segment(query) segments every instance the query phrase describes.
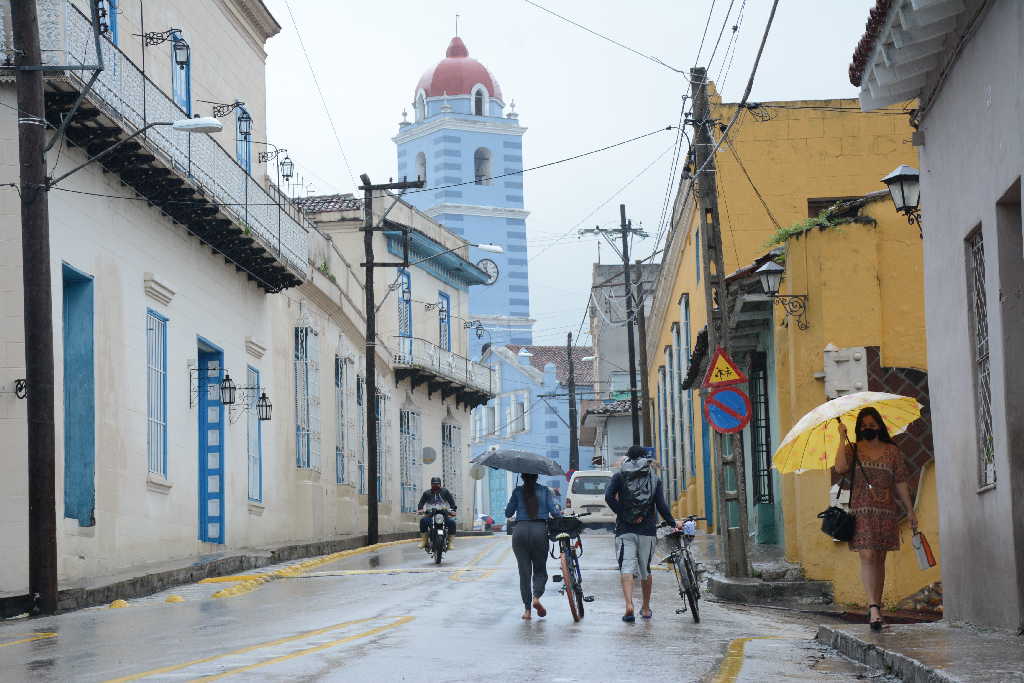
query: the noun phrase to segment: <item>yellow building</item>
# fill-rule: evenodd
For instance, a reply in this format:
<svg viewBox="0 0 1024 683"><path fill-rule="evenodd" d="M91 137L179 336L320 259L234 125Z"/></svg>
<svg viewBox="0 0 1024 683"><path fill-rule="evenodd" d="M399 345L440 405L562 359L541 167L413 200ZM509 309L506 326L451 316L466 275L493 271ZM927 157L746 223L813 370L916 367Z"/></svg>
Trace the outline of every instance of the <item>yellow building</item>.
<svg viewBox="0 0 1024 683"><path fill-rule="evenodd" d="M731 309L736 313L730 351L751 382L743 387L752 397L754 420L736 441L744 449L749 530L753 542L785 545L787 559L804 565L810 578L834 579L838 601L863 602L854 557L837 556L820 530L815 514L829 504L827 474L780 475L771 468L771 454L790 427L804 412L826 400L822 378L825 345L872 347L884 366L924 370L920 269L896 268L911 258L895 249L899 244L920 263L920 245L916 230L889 209L893 235L877 241L883 230L866 219L823 233L815 229L802 236L785 238L790 228L840 201L861 198L881 188L879 179L901 163L916 163L907 117L897 111L863 114L856 99L759 103L744 111L716 156L719 214ZM677 194L647 328L649 371L658 458L667 473L668 487L676 513L709 516L711 529L720 529L709 429L704 419L699 384L710 351L701 332L706 324L705 296L699 268L699 222L688 172L683 175ZM851 278L826 277L808 297L808 330L800 330L756 285L755 267L765 261L771 251L797 246L793 254L784 254L788 266L784 289L798 281L796 266L823 272L896 270L903 274L891 291L918 292L888 307L872 306L870 290L855 297ZM891 565L887 598L901 598L937 578L910 568L902 552ZM862 252L862 265L838 251L805 252L802 245L830 239L867 240L869 235L885 248ZM937 537L929 495L934 495L934 474L926 466L919 514L930 537ZM736 107L711 94L712 116L728 122ZM850 325L851 335L828 337L842 323ZM856 209L873 215L883 204L869 203ZM869 311L877 311L873 325L860 322Z"/></svg>

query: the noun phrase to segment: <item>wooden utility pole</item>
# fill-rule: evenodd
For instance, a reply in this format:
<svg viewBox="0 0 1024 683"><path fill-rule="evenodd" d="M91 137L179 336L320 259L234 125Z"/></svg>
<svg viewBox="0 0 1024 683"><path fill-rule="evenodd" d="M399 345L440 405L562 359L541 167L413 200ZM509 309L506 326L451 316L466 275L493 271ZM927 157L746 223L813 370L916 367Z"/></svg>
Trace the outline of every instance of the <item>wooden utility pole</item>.
<svg viewBox="0 0 1024 683"><path fill-rule="evenodd" d="M645 303L645 285L643 279L643 263L641 259L635 262L637 270L637 325L638 335L640 376L642 407L641 411L644 445L653 447L652 421L651 414L651 403L648 374L648 366Z"/></svg>
<svg viewBox="0 0 1024 683"><path fill-rule="evenodd" d="M621 251L625 292L626 322L628 361L630 385L630 395L632 438L633 445L641 445L641 438L639 420L638 395L636 376L636 353L633 329L635 324L634 303L633 297L628 242L631 231L631 222L627 221L625 205L620 203L620 227L622 244Z"/></svg>
<svg viewBox="0 0 1024 683"><path fill-rule="evenodd" d="M572 333L570 332L567 336L568 386L569 418L569 471L575 471L579 469L579 451L577 426L578 426L573 354Z"/></svg>
<svg viewBox="0 0 1024 683"><path fill-rule="evenodd" d="M701 256L707 317L708 352L709 358L718 347L729 350L729 313L718 211L715 160L712 154L714 142L711 132L713 125L707 94L706 69L694 67L691 72L694 135L693 146L696 170L694 195L700 212ZM717 480L719 532L724 534L728 576L745 577L750 575L747 547L748 527L742 441L734 435L723 435L713 432L712 439L717 467Z"/></svg>
<svg viewBox="0 0 1024 683"><path fill-rule="evenodd" d="M24 305L24 312L27 407L29 586L37 610L45 614L56 613L58 599L55 482L54 366L47 183L45 157L46 129L42 63L36 1L11 3L11 16L15 53L18 118Z"/></svg>
<svg viewBox="0 0 1024 683"><path fill-rule="evenodd" d="M365 261L362 265L365 269L365 388L367 464L367 546L379 541L378 499L377 480L379 469L378 434L378 416L377 412L378 392L376 380L376 306L374 286L374 272L376 267L409 267L409 231L404 231L403 262L375 263L374 258L373 238L375 232L382 230L382 226L376 226L373 214L373 192L400 190L424 187L424 180L395 182L373 185L365 173L359 177L363 184L358 188L364 191L364 249Z"/></svg>

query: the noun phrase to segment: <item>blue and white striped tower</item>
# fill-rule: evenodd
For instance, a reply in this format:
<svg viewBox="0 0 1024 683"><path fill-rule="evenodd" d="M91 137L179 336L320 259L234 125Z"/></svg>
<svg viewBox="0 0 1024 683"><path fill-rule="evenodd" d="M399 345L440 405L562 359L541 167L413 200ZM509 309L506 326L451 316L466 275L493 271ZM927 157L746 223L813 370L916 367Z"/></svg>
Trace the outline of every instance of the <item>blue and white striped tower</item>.
<svg viewBox="0 0 1024 683"><path fill-rule="evenodd" d="M473 287L470 297L471 318L481 321L489 334L470 337L474 357L478 356L483 343L532 345L526 236L527 212L524 207L522 138L526 129L520 126L513 101L508 112L498 82L481 63L471 58L463 41L455 36L446 50L446 57L424 73L413 95L414 122L407 121L405 111L396 142L399 177L425 177L427 190L406 194L409 202L470 242L500 244L505 254L491 254L471 247L469 258L476 263L486 258L497 265L498 280L490 287Z"/></svg>

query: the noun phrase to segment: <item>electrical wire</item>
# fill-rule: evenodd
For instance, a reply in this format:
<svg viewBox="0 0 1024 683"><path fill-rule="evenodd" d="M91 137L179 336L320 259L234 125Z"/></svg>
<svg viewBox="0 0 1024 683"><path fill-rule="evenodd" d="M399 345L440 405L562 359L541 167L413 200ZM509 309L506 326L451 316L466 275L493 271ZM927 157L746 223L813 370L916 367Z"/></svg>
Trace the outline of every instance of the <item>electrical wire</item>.
<svg viewBox="0 0 1024 683"><path fill-rule="evenodd" d="M528 4L595 36L600 38L643 58L649 60L674 72L686 76L685 71L679 69L669 65L657 57L643 53L608 36L591 29L551 10L531 0L523 0Z"/></svg>
<svg viewBox="0 0 1024 683"><path fill-rule="evenodd" d="M723 92L729 74L738 48L738 37L745 13L745 9L747 0L743 0L737 18L736 24L733 25L731 38L722 61L722 66L716 79L717 88L719 92Z"/></svg>
<svg viewBox="0 0 1024 683"><path fill-rule="evenodd" d="M710 57L707 59L707 73L710 73L712 65L726 27L728 24L728 20L731 15L735 0L730 0L729 7L727 8L727 12L723 20L722 26L719 33Z"/></svg>
<svg viewBox="0 0 1024 683"><path fill-rule="evenodd" d="M353 186L358 185L343 146L329 106L328 105L312 62L303 40L289 0L284 0L284 2L303 53L319 96L322 105L348 173Z"/></svg>
<svg viewBox="0 0 1024 683"><path fill-rule="evenodd" d="M696 57L693 64L699 64L700 56L701 55L714 9L717 0L712 0L703 34L701 39Z"/></svg>
<svg viewBox="0 0 1024 683"><path fill-rule="evenodd" d="M754 182L738 154L731 140L728 145L728 148L740 168L755 194L765 210L769 218L777 229L781 229L781 225L771 210L762 194Z"/></svg>

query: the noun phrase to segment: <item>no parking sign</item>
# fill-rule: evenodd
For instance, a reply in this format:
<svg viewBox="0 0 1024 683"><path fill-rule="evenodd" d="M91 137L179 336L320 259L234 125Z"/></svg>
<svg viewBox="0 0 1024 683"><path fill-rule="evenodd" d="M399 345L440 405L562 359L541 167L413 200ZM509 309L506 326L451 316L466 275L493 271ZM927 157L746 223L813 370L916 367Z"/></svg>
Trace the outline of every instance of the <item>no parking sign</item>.
<svg viewBox="0 0 1024 683"><path fill-rule="evenodd" d="M749 422L751 415L751 404L747 394L737 387L730 386L714 390L705 402L704 407L705 416L713 428L720 433L736 433L745 428Z"/></svg>

